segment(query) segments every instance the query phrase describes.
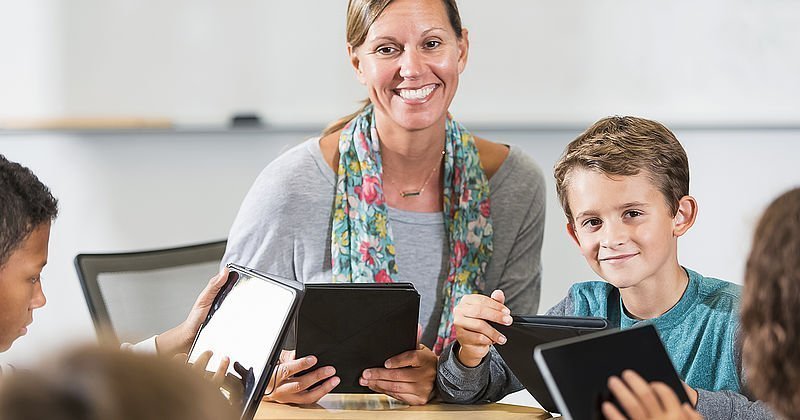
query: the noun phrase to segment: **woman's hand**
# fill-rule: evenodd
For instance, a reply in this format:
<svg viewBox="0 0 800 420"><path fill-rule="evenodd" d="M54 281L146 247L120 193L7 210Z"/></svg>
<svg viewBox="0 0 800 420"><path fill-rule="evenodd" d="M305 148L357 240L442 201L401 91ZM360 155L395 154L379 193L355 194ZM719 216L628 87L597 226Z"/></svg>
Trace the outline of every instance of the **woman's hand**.
<svg viewBox="0 0 800 420"><path fill-rule="evenodd" d="M307 404L313 404L328 393L340 383L340 378L334 376L335 370L331 365L319 368L299 376L294 376L298 373L314 366L318 362L315 356L307 356L300 359L295 359L295 351L282 351L280 358L280 363L274 371L267 388L268 393L264 395L264 400L282 403ZM320 385L314 385L324 380Z"/></svg>
<svg viewBox="0 0 800 420"><path fill-rule="evenodd" d="M215 298L228 279L228 269L224 268L217 275L210 279L204 290L200 293L188 315L186 320L179 325L161 334L156 337L156 346L160 355L165 355L169 356L181 353L187 353L201 325L207 316Z"/></svg>
<svg viewBox="0 0 800 420"><path fill-rule="evenodd" d="M609 388L627 415L623 415L615 405L609 402L604 402L602 406L603 415L610 420L623 420L627 419L636 420L650 419L667 420L691 420L702 419L701 415L694 410L688 403L681 404L675 392L664 383L658 382L649 383L631 369L622 372L622 379L612 376L608 381Z"/></svg>
<svg viewBox="0 0 800 420"><path fill-rule="evenodd" d="M385 368L373 368L364 370L359 381L360 385L368 387L374 391L386 394L412 405L424 405L434 396L434 386L438 358L433 351L420 343L417 350L408 351L387 360L384 364Z"/></svg>
<svg viewBox="0 0 800 420"><path fill-rule="evenodd" d="M490 321L509 326L512 322L509 309L504 304L505 297L501 290L494 290L490 297L477 294L464 295L454 310L454 322L457 341L461 344L457 357L462 364L468 367L475 367L480 363L489 351L491 345L495 343L504 344L507 339L486 321Z"/></svg>

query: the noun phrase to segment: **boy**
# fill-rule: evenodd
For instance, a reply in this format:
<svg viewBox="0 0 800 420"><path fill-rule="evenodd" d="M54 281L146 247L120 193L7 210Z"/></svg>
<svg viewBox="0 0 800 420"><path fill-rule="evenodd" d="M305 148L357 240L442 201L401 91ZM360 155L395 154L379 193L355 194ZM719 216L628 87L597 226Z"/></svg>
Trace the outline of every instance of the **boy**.
<svg viewBox="0 0 800 420"><path fill-rule="evenodd" d="M800 318L796 311L800 298L800 259L796 258L800 250L800 188L794 188L775 199L767 208L760 219L754 233L751 250L747 260L742 296L741 317L748 381L753 392L784 418L794 418L800 409L800 358L797 351L800 346L800 335L791 332L800 331ZM631 418L637 418L630 413L661 413L664 418L679 419L693 419L697 416L687 407L681 407L672 391L658 383L648 384L634 372L628 371L622 373L622 378L610 378L609 387ZM602 408L608 418L623 419L622 413L615 407L607 403Z"/></svg>
<svg viewBox="0 0 800 420"><path fill-rule="evenodd" d="M0 352L8 350L13 342L27 332L27 327L32 321L32 312L46 304L40 281L40 273L46 263L51 222L57 216L57 202L50 192L29 170L7 160L0 154Z"/></svg>
<svg viewBox="0 0 800 420"><path fill-rule="evenodd" d="M547 315L598 316L608 318L612 327L627 328L646 319L655 325L681 378L688 383L687 392L700 413L710 418L732 402L729 393L715 391L741 392L741 377L737 311L741 287L717 279L707 278L680 265L677 258L677 239L689 230L696 218L697 202L689 195L689 168L685 152L671 131L657 122L631 117L611 117L600 120L569 144L554 170L558 195L567 218L567 230L589 265L606 282L596 281L574 284L564 299L548 311ZM522 387L490 344L504 344L505 338L485 321L511 324L510 311L505 306L502 291L494 291L490 297L479 295L465 296L454 311L458 343L442 354L437 377L440 394L445 401L464 402L494 401Z"/></svg>
<svg viewBox="0 0 800 420"><path fill-rule="evenodd" d="M0 154L0 353L8 350L16 339L27 333L27 327L33 320L33 311L45 305L46 299L43 293L40 278L41 271L47 262L50 227L58 212L57 201L50 192L29 169L8 160ZM134 346L127 344L123 347L134 347L139 351L171 355L187 351L200 325L206 316L215 296L228 277L224 271L212 279L201 293L184 322L170 330Z"/></svg>

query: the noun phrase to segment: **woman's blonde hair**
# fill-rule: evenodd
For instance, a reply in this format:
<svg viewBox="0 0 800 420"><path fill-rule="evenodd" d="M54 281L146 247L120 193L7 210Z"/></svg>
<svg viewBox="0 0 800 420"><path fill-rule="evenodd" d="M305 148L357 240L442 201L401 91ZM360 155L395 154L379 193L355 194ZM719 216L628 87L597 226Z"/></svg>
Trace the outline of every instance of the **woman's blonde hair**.
<svg viewBox="0 0 800 420"><path fill-rule="evenodd" d="M351 0L348 2L346 28L346 39L348 44L354 48L361 46L365 41L369 30L372 25L383 12L392 0ZM457 37L461 40L462 34L461 20L456 0L442 0L448 15L448 19ZM327 126L322 132L323 136L339 131L350 121L362 112L370 105L372 101L368 98L362 101L362 106L355 112L341 118Z"/></svg>
<svg viewBox="0 0 800 420"><path fill-rule="evenodd" d="M219 391L197 373L175 361L111 349L91 348L75 349L49 366L47 365L32 371L18 371L10 375L6 371L0 384L0 420L100 420L104 419L127 420L154 419L187 420L231 420L239 418Z"/></svg>
<svg viewBox="0 0 800 420"><path fill-rule="evenodd" d="M786 418L797 418L800 411L800 311L800 208L800 188L795 188L779 197L766 209L755 230L752 248L747 260L741 309L741 321L744 340L743 355L748 387L755 397L764 401Z"/></svg>

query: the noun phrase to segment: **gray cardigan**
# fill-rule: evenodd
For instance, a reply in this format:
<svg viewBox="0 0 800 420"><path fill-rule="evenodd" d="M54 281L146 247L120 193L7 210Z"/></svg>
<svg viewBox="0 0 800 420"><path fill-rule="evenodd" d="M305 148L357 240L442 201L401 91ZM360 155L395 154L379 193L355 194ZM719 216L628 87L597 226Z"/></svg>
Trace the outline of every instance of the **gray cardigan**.
<svg viewBox="0 0 800 420"><path fill-rule="evenodd" d="M325 161L321 152L318 138L312 138L289 150L269 164L258 177L243 202L229 234L227 249L221 263L232 262L303 282L329 283L332 277L330 251L331 213L334 197L336 174ZM494 251L485 273L486 295L499 288L504 290L509 308L518 313L535 313L538 309L541 273L540 255L544 225L545 205L545 183L541 172L534 162L518 148L511 147L509 155L490 180L491 214L494 232ZM414 213L390 209L389 220L397 250L398 275L394 280L412 282L421 294L420 322L423 329L422 342L430 347L434 342L441 312L441 283L446 275L446 239L442 213Z"/></svg>

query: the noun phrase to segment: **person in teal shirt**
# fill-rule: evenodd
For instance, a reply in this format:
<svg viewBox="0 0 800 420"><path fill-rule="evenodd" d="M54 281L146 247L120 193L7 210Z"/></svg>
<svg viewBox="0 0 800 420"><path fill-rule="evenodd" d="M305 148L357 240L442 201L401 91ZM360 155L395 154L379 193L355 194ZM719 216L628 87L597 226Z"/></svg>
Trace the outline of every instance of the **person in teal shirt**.
<svg viewBox="0 0 800 420"><path fill-rule="evenodd" d="M741 314L744 359L748 382L754 394L766 403L780 418L795 418L800 409L800 356L797 351L800 346L800 318L796 310L800 300L800 261L797 257L800 246L800 188L794 188L778 197L767 207L756 227L745 270ZM673 391L660 382L648 383L634 371L626 370L618 377L610 377L607 385L619 403L619 407L605 402L602 409L605 416L612 420L629 418L633 420L660 418L695 420L700 416L687 405L682 405ZM743 414L729 417L749 418ZM619 409L625 409L627 418ZM719 407L722 412L726 407Z"/></svg>
<svg viewBox="0 0 800 420"><path fill-rule="evenodd" d="M771 418L771 413L760 403L742 397L743 388L737 314L741 287L721 280L705 277L680 265L677 255L677 240L691 228L697 216L698 203L689 193L689 168L686 153L672 132L660 123L636 117L610 117L598 121L569 144L554 170L557 192L567 219L566 229L593 271L604 280L574 284L564 299L546 313L553 315L608 317L611 327L627 328L641 322L649 322L655 325L681 378L688 384L687 393L700 414L708 418ZM478 294L465 296L455 308L456 343L442 353L437 373L437 386L441 399L447 402L470 403L494 401L523 388L493 347L507 340L486 321L509 325L512 320L502 291L496 290L489 296ZM729 411L720 408L734 405Z"/></svg>
<svg viewBox="0 0 800 420"><path fill-rule="evenodd" d="M734 344L738 335L738 321L737 312L741 287L728 282L703 276L689 269L685 269L689 279L685 291L678 302L664 314L647 320L639 319L627 311L619 293L613 285L599 280L574 284L565 298L546 313L550 315L571 316L597 316L607 318L612 326L625 329L643 322L653 323L669 352L671 359L680 377L694 388L705 390L728 390L741 393L738 363L740 359L737 348Z"/></svg>

